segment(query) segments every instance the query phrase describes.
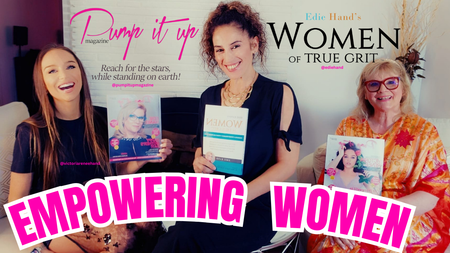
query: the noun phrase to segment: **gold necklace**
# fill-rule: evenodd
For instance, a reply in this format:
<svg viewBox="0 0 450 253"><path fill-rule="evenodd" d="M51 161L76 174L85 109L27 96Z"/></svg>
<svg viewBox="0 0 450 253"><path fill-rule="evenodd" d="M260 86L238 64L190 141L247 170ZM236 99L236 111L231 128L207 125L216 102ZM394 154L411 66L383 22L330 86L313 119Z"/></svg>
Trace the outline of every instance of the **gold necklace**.
<svg viewBox="0 0 450 253"><path fill-rule="evenodd" d="M237 94L235 94L230 91L231 81L231 80L225 84L225 88L223 91L222 96L224 103L225 106L234 107L239 107L250 97L253 90L253 86L255 81L256 81L258 74L255 70L255 75L251 85L250 85L248 89L241 92Z"/></svg>

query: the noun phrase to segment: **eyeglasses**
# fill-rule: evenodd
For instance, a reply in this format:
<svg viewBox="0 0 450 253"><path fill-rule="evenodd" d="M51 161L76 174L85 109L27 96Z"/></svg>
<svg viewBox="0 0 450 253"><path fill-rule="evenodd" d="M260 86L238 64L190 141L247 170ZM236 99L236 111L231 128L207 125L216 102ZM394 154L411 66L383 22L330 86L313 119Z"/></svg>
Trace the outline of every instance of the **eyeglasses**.
<svg viewBox="0 0 450 253"><path fill-rule="evenodd" d="M374 80L365 81L364 83L366 87L366 89L370 92L376 92L380 89L382 84L389 90L394 90L398 88L400 79L399 77L388 77L382 81Z"/></svg>
<svg viewBox="0 0 450 253"><path fill-rule="evenodd" d="M145 116L137 116L133 114L130 114L129 117L130 120L137 121L142 121L142 123L145 119Z"/></svg>

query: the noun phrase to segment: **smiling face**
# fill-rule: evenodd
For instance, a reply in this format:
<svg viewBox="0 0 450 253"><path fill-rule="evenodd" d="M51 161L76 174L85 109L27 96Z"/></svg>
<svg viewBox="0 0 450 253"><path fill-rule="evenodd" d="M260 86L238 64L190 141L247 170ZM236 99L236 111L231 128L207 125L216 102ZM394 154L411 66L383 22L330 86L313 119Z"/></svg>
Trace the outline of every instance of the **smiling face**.
<svg viewBox="0 0 450 253"><path fill-rule="evenodd" d="M400 103L402 99L403 94L402 90L403 86L401 79L398 88L392 90L388 90L385 85L381 85L380 89L376 92L369 92L366 88L365 94L366 98L373 107L375 111L375 113L380 112L389 112L400 113ZM392 77L396 77L400 76L392 71L381 71L371 75L366 78L368 80L374 80L381 81L387 78Z"/></svg>
<svg viewBox="0 0 450 253"><path fill-rule="evenodd" d="M145 112L142 108L138 108L129 115L127 119L123 121L124 137L127 138L134 138L138 137L138 133L141 129L143 125L145 118Z"/></svg>
<svg viewBox="0 0 450 253"><path fill-rule="evenodd" d="M219 26L215 29L212 37L214 48L214 52L215 59L222 70L230 79L236 79L244 77L252 76L254 75L253 62L253 54L258 51L258 37L250 38L247 32L232 24Z"/></svg>
<svg viewBox="0 0 450 253"><path fill-rule="evenodd" d="M69 103L74 102L78 103L80 99L80 93L82 86L82 81L80 68L76 60L72 54L62 49L53 49L43 56L41 65L42 67L42 75L46 88L54 100L56 104L60 103Z"/></svg>
<svg viewBox="0 0 450 253"><path fill-rule="evenodd" d="M354 150L350 149L346 149L348 150L345 150L344 155L342 159L343 159L342 161L345 169L350 169L350 167L353 171L354 165L355 165L357 160L357 156Z"/></svg>

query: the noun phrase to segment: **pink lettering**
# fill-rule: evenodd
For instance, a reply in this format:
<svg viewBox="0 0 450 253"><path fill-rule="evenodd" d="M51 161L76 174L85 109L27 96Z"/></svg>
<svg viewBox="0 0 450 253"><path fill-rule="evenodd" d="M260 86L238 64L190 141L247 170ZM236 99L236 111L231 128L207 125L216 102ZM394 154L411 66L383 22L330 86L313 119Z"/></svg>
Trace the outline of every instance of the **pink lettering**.
<svg viewBox="0 0 450 253"><path fill-rule="evenodd" d="M163 210L161 209L156 209L155 202L157 200L162 200L162 193L160 192L155 192L155 185L160 185L162 184L162 180L161 176L157 177L147 177L145 178L146 188L145 186L146 192L146 200L147 214L147 218L162 217L163 217Z"/></svg>
<svg viewBox="0 0 450 253"><path fill-rule="evenodd" d="M383 220L383 217L377 216L377 213L378 209L386 209L387 203L387 202L380 200L376 199L372 199L369 209L367 217L367 220L365 224L363 233L362 238L373 241L378 242L379 238L380 235L376 233L373 233L373 228L374 224L382 224Z"/></svg>
<svg viewBox="0 0 450 253"><path fill-rule="evenodd" d="M301 228L303 210L304 210L305 197L307 188L303 187L299 187L297 191L298 193L296 201L295 196L295 187L290 186L286 187L286 195L283 199L282 192L282 186L275 186L274 189L275 200L276 218L276 226L286 228L287 224L288 216L290 219L290 228Z"/></svg>
<svg viewBox="0 0 450 253"><path fill-rule="evenodd" d="M52 236L58 233L58 219L62 229L62 232L66 231L70 229L68 224L62 204L59 194L59 192L53 192L46 195L48 206L48 213L44 206L40 197L36 197L28 200L35 225L39 238L43 238L47 236L42 221L43 220L49 231Z"/></svg>
<svg viewBox="0 0 450 253"><path fill-rule="evenodd" d="M175 217L174 213L175 205L176 201L177 213L176 217L185 217L185 201L184 194L186 190L186 187L184 178L179 176L167 176L166 179L166 217Z"/></svg>
<svg viewBox="0 0 450 253"><path fill-rule="evenodd" d="M182 46L178 60L182 60L181 59L184 49L185 45L188 38L188 37L193 38L195 37L199 30L198 28L196 31L195 27L192 27L191 29L191 24L189 24L187 31L184 28L181 34L180 36L180 34L181 28L178 29L177 38L177 40L179 40L184 37L183 45Z"/></svg>
<svg viewBox="0 0 450 253"><path fill-rule="evenodd" d="M110 32L109 39L111 40L115 38L113 37L116 37L117 41L122 33L123 33L123 38L125 38L125 36L128 36L129 40L124 54L123 60L125 60L132 38L138 38L142 33L143 31L144 30L138 27L135 27L135 24L133 24L133 26L132 30L129 30L125 27L121 28L119 31L116 29L113 35L113 30L111 27ZM140 30L140 34L139 32Z"/></svg>
<svg viewBox="0 0 450 253"><path fill-rule="evenodd" d="M180 36L180 34L181 28L178 29L177 37L177 41L184 37L184 41L182 46L178 60L181 60L185 45L188 38L194 38L198 32L200 30L193 27L191 29L191 25L189 24L187 31L184 28ZM158 44L162 42L168 31L168 29L167 28L162 38L159 36L161 36L161 32L164 24L171 23L186 21L189 21L189 18L182 19L169 21L166 21L166 16L164 16L160 23L159 22L160 26L158 32L156 28L153 29L152 39L155 40L155 37ZM156 23L158 23L158 19L156 19Z"/></svg>
<svg viewBox="0 0 450 253"><path fill-rule="evenodd" d="M151 148L158 148L159 144L158 146L158 143L156 139L147 139L147 142L141 142L140 145L143 146L151 146Z"/></svg>
<svg viewBox="0 0 450 253"><path fill-rule="evenodd" d="M218 220L218 213L220 193L220 189L221 179L215 178L212 179L212 190L210 182L211 178L200 178L200 194L199 199L198 218L206 218L206 213L208 209L209 219Z"/></svg>
<svg viewBox="0 0 450 253"><path fill-rule="evenodd" d="M353 221L355 219L353 231L352 235L359 238L361 231L361 227L363 222L363 218L365 207L367 197L359 195L355 195L351 203L350 209L347 214L347 208L348 204L347 201L348 193L337 191L335 193L330 219L330 223L328 231L335 233L337 225L339 215L340 213L340 234L348 234Z"/></svg>
<svg viewBox="0 0 450 253"><path fill-rule="evenodd" d="M81 221L80 217L77 213L84 210L86 206L86 199L84 193L82 189L78 187L71 187L73 188L66 189L63 191L66 204L68 212L68 216L71 224L72 229L75 229L80 228L80 221ZM73 198L76 198L76 202L75 204L75 199Z"/></svg>
<svg viewBox="0 0 450 253"><path fill-rule="evenodd" d="M308 205L309 205L307 217L307 223L310 229L319 231L326 227L330 198L328 193L325 189L316 188L311 191ZM316 214L317 204L319 204L320 211L318 220L316 223ZM320 197L320 203L317 202Z"/></svg>
<svg viewBox="0 0 450 253"><path fill-rule="evenodd" d="M22 202L19 203L8 207L10 214L10 216L13 222L22 245L25 245L32 242L37 240L38 239L36 233L32 233L28 234L25 228L27 226L31 224L29 217L27 217L21 218L19 212L25 210L26 210L25 206L26 205Z"/></svg>
<svg viewBox="0 0 450 253"><path fill-rule="evenodd" d="M114 203L117 219L119 221L128 219L128 209L130 212L131 219L141 219L141 178L133 178L133 190L131 189L130 180L129 178L120 179L121 183L121 189L119 190L118 184L118 180L110 180L109 182L111 190L112 198ZM134 198L132 197L134 192Z"/></svg>
<svg viewBox="0 0 450 253"><path fill-rule="evenodd" d="M87 194L89 205L91 221L98 224L105 224L111 220L111 210L109 201L108 196L108 192L105 185L100 182L94 182L88 186L87 190ZM97 195L99 198L100 203L97 202Z"/></svg>
<svg viewBox="0 0 450 253"><path fill-rule="evenodd" d="M236 192L235 195L240 196L244 196L244 187L241 182L232 180L227 182L224 188L222 205L221 210L221 215L222 219L228 222L237 221L235 222L240 223L243 200L244 199L233 198L232 192L234 188ZM231 213L230 212L230 207L233 206Z"/></svg>
<svg viewBox="0 0 450 253"><path fill-rule="evenodd" d="M72 24L73 19L77 16L83 13L95 11L99 11L107 13L110 17L111 19L111 26L105 31L99 34L87 34L87 31L90 23L91 17L89 14L86 24L84 32L82 37L81 44L83 44L84 39L86 35L89 36L99 36L104 34L108 32L109 31L110 32L109 39L109 40L113 40L115 38L118 40L122 34L122 38L125 38L127 35L129 39L124 55L123 60L125 60L127 55L127 54L132 38L137 38L142 34L143 30L135 25L134 23L133 25L133 29L129 30L125 27L124 27L119 30L113 28L114 22L114 18L112 14L108 11L104 9L100 8L90 8L81 11L73 15L73 16L70 21L70 24Z"/></svg>
<svg viewBox="0 0 450 253"><path fill-rule="evenodd" d="M392 247L400 248L408 222L409 217L411 212L411 209L404 207L399 221L400 205L392 204L391 208L390 208L386 223L383 232L382 237L380 242L384 244L388 245L391 236L392 234Z"/></svg>
<svg viewBox="0 0 450 253"><path fill-rule="evenodd" d="M149 119L145 121L145 124L157 124L159 120L158 121L158 117L150 117Z"/></svg>
<svg viewBox="0 0 450 253"><path fill-rule="evenodd" d="M90 22L91 16L92 15L89 15L87 20L81 43L82 44L86 35L89 36L99 36L104 34L108 32L112 27L114 23L114 19L112 14L108 11L104 9L100 8L90 8L81 11L75 14L74 15L71 19L70 22L71 25L73 20L76 16L77 16L84 13L94 11L99 11L108 13L111 18L112 22L110 27L104 32L99 34L86 34Z"/></svg>
<svg viewBox="0 0 450 253"><path fill-rule="evenodd" d="M161 19L163 20L159 23L160 25L158 32L157 33L156 30L156 28L153 29L152 39L155 40L156 37L157 39L157 43L160 44L162 42L168 31L168 29L166 29L166 30L162 38L162 40L160 37L163 26L165 24L166 16L165 16ZM155 22L158 23L158 19L157 18ZM155 31L156 33L155 35Z"/></svg>
<svg viewBox="0 0 450 253"><path fill-rule="evenodd" d="M188 204L187 217L190 218L195 218L196 208L196 202L197 186L196 188L197 181L197 177L189 177L188 194Z"/></svg>

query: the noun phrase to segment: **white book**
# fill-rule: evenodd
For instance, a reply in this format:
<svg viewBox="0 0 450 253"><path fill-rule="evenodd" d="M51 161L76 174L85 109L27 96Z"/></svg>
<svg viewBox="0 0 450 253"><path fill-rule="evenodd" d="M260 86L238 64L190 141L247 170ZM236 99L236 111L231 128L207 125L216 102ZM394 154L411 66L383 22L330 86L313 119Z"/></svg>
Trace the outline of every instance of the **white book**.
<svg viewBox="0 0 450 253"><path fill-rule="evenodd" d="M238 175L242 175L243 171L248 119L248 109L246 108L225 107L225 106L206 105L203 132L203 155L216 166L216 171L229 174Z"/></svg>
<svg viewBox="0 0 450 253"><path fill-rule="evenodd" d="M345 188L353 190L366 192L381 195L383 177L382 179L383 171L384 151L385 141L382 139L378 139L355 137L350 136L328 135L326 155L324 182L324 186Z"/></svg>

